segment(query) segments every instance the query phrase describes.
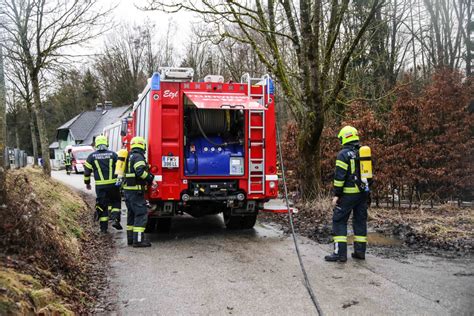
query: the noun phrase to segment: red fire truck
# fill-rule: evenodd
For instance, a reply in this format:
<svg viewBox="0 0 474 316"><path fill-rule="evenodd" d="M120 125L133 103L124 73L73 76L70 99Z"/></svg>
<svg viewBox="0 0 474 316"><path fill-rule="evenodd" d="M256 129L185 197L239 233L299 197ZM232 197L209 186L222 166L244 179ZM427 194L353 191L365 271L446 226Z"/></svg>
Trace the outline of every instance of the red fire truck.
<svg viewBox="0 0 474 316"><path fill-rule="evenodd" d="M154 73L143 92L135 103L129 118L122 123L122 133L126 145L133 136L143 136L147 142L147 158L152 172L155 176L155 185L148 188L147 197L151 204L148 231L169 227L173 215L187 213L195 217L223 212L226 228L246 229L254 227L259 210L263 209L264 203L277 197L278 186L274 94L273 82L268 75L258 78L252 78L246 73L239 83L225 83L222 76L206 76L202 82L192 82L193 70L189 68L161 68L159 73Z"/></svg>

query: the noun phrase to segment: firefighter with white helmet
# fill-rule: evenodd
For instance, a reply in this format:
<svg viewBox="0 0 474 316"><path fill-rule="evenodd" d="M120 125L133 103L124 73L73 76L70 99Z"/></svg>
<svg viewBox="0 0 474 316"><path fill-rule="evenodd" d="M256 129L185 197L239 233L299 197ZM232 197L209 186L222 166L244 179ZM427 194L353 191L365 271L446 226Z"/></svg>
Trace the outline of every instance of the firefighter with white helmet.
<svg viewBox="0 0 474 316"><path fill-rule="evenodd" d="M127 244L136 247L147 247L151 246L150 242L146 239L144 234L147 221L147 204L144 195L147 186L153 182L154 177L149 170L145 157L146 143L144 138L138 136L131 139L130 146L131 150L126 161L125 180L123 188L128 211L127 218Z"/></svg>
<svg viewBox="0 0 474 316"><path fill-rule="evenodd" d="M346 126L337 134L343 148L338 154L336 160L336 168L334 177L333 220L333 232L334 250L333 254L326 256L324 260L328 261L347 262L347 225L351 212L353 212L354 250L352 257L356 259L365 259L366 246L367 240L367 215L369 184L371 183L372 173L370 155L370 149L366 146L361 147L359 143L358 130L351 126Z"/></svg>
<svg viewBox="0 0 474 316"><path fill-rule="evenodd" d="M91 190L91 174L94 174L96 195L96 213L98 216L101 232L106 233L108 229L109 209L111 213L110 216L114 222L112 226L118 230L123 229L120 223L121 196L119 188L115 186L116 178L114 171L117 160L117 154L109 150L107 138L102 135L95 137L95 145L96 151L89 155L84 165L84 181L88 190Z"/></svg>

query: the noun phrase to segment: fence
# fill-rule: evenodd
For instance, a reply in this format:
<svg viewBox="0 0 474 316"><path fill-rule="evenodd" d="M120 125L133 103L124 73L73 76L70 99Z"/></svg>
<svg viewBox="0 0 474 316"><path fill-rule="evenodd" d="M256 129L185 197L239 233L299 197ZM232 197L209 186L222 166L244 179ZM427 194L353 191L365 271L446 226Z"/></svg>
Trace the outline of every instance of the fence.
<svg viewBox="0 0 474 316"><path fill-rule="evenodd" d="M27 159L27 153L23 150L17 149L19 148L14 148L6 147L5 150L5 165L7 169L18 169L24 167L26 167L28 162Z"/></svg>

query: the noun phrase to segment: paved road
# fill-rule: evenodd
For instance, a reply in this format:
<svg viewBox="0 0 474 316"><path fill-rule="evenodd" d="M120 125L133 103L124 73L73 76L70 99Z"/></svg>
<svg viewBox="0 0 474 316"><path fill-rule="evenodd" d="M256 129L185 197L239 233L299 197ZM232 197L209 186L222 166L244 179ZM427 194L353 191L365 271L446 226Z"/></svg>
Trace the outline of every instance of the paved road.
<svg viewBox="0 0 474 316"><path fill-rule="evenodd" d="M123 315L313 315L315 311L305 290L291 238L267 225L258 224L254 230L246 232L230 232L226 230L220 216L211 216L199 219L183 216L174 221L170 235L165 236L151 235L152 248L138 249L127 247L124 232L113 232L118 250L112 261L113 274L111 288L117 291L118 314ZM346 314L463 315L474 314L474 268L472 259L449 259L420 255L409 255L404 261L370 256L366 262L355 262L350 260L345 264L331 264L323 262L323 258L330 250L329 245L321 245L305 238L299 238L304 261L316 294L326 314ZM83 189L81 176L76 175L67 176L62 172L52 172L54 177L76 188Z"/></svg>

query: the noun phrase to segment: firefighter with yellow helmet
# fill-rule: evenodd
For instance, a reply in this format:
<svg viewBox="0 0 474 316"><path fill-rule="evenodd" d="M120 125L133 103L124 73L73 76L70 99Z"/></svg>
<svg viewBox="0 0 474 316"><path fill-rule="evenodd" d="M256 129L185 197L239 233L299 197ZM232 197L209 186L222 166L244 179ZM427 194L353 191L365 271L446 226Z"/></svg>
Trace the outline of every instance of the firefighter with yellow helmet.
<svg viewBox="0 0 474 316"><path fill-rule="evenodd" d="M372 170L370 156L370 148L366 146L361 147L357 129L351 126L346 126L337 134L343 148L338 154L336 160L336 166L334 178L333 219L333 232L334 250L333 254L326 256L324 260L334 262L347 262L347 225L351 212L353 212L354 250L352 254L352 258L364 260L365 256L367 239L367 217L369 186L372 179Z"/></svg>
<svg viewBox="0 0 474 316"><path fill-rule="evenodd" d="M138 136L133 138L130 143L131 150L126 161L125 172L125 180L123 190L125 197L128 211L127 218L127 244L136 247L147 247L151 246L150 242L146 239L144 234L147 221L147 215L148 209L144 194L147 185L150 185L153 181L154 177L151 173L145 157L146 143L144 138Z"/></svg>
<svg viewBox="0 0 474 316"><path fill-rule="evenodd" d="M119 188L115 185L116 181L116 177L114 173L117 157L116 153L108 149L108 142L106 136L100 135L95 138L95 145L96 151L92 153L88 156L84 165L84 181L88 190L91 190L91 175L93 174L95 180L96 202L96 213L98 216L101 232L106 233L108 229L109 214L113 222L112 227L121 230L123 229L120 223L121 211L121 198Z"/></svg>

